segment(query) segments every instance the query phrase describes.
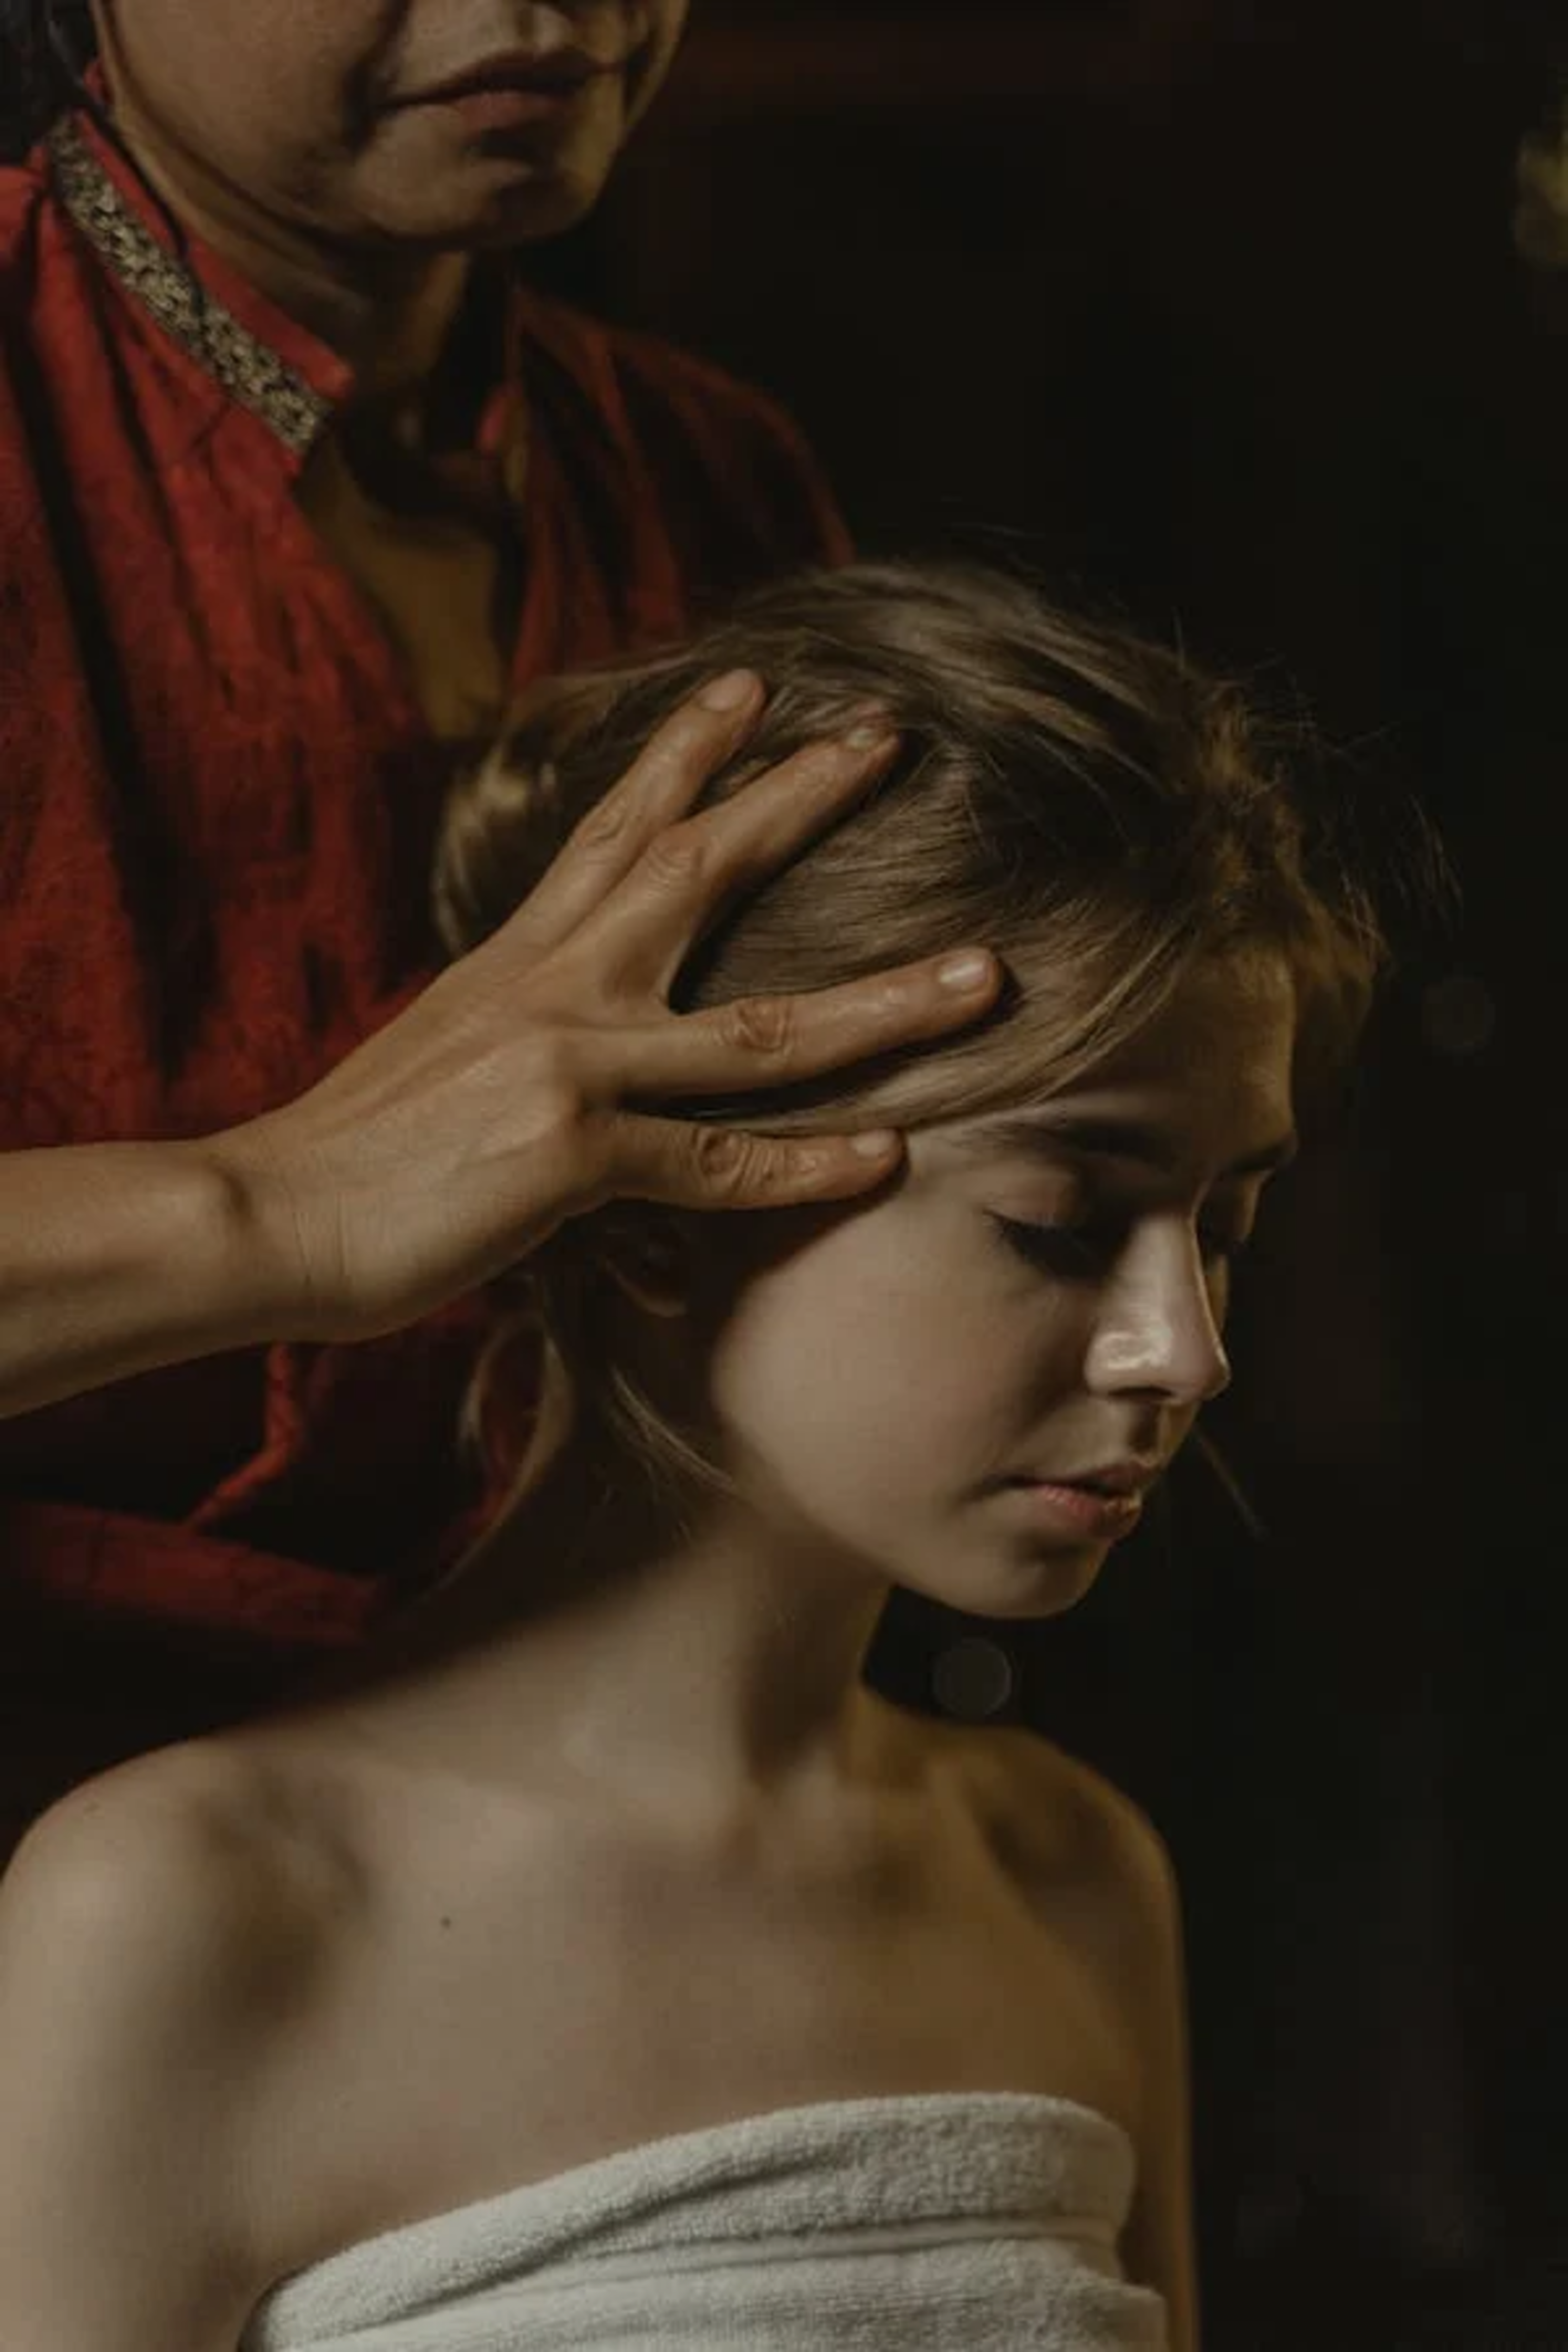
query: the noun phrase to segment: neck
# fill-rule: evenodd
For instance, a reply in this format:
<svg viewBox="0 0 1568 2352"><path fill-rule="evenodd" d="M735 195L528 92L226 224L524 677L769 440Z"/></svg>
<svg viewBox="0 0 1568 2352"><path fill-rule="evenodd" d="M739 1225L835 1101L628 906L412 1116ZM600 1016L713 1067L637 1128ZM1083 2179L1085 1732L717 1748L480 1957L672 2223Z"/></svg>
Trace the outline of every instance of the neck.
<svg viewBox="0 0 1568 2352"><path fill-rule="evenodd" d="M864 1562L849 1561L737 1502L713 1501L682 1528L638 1495L610 1491L592 1463L565 1457L450 1580L407 1613L334 1683L359 1721L430 1759L489 1778L591 1784L613 1800L690 1825L732 1826L785 1800L801 1800L856 1780L868 1723L860 1673L889 1587Z"/></svg>
<svg viewBox="0 0 1568 2352"><path fill-rule="evenodd" d="M338 243L305 221L266 209L215 172L198 156L166 138L151 124L119 69L111 43L105 42L104 67L116 130L143 177L184 228L206 243L262 295L337 354L354 372L354 402L419 392L434 375L471 276L472 257L461 252L382 252Z"/></svg>

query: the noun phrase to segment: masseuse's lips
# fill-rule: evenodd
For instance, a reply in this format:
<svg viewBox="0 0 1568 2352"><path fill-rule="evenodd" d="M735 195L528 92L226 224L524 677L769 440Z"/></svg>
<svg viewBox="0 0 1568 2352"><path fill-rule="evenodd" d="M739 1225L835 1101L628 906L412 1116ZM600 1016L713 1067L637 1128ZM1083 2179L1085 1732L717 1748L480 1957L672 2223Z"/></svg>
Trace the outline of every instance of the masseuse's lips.
<svg viewBox="0 0 1568 2352"><path fill-rule="evenodd" d="M522 50L504 53L461 68L438 82L401 96L394 102L400 106L453 104L465 100L503 96L554 103L570 96L602 75L620 70L619 62L612 65L576 49L543 54Z"/></svg>

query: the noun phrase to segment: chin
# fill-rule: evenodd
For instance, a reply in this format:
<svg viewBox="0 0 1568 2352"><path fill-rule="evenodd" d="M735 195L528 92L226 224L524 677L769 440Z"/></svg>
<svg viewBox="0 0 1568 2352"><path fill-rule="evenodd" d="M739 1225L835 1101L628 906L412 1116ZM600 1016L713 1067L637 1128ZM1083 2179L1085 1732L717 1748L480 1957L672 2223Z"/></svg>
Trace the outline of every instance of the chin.
<svg viewBox="0 0 1568 2352"><path fill-rule="evenodd" d="M486 251L526 245L562 235L579 224L594 208L603 192L617 151L615 141L582 132L543 139L494 133L455 143L427 129L421 137L406 136L378 156L360 196L360 210L379 242L429 250Z"/></svg>
<svg viewBox="0 0 1568 2352"><path fill-rule="evenodd" d="M1068 1612L1086 1597L1098 1580L1105 1556L1102 1549L1074 1549L1047 1555L1040 1552L1009 1561L1004 1567L977 1565L974 1573L958 1579L949 1574L917 1582L905 1574L896 1580L942 1606L962 1614L1004 1622L1024 1623L1048 1620Z"/></svg>
<svg viewBox="0 0 1568 2352"><path fill-rule="evenodd" d="M445 240L474 252L495 252L526 247L563 236L582 223L594 209L602 191L602 182L589 176L534 170L522 177L514 167L507 179L495 185L479 206L469 206L467 219Z"/></svg>
<svg viewBox="0 0 1568 2352"><path fill-rule="evenodd" d="M495 241L526 244L555 238L580 225L593 212L602 192L603 179L588 173L564 172L540 176L526 186L498 200L494 232Z"/></svg>
<svg viewBox="0 0 1568 2352"><path fill-rule="evenodd" d="M1006 1622L1043 1622L1067 1613L1087 1597L1098 1580L1100 1562L1085 1568L1081 1566L1069 1573L1060 1572L1050 1578L1036 1578L1034 1589L1026 1594L1015 1593L997 1605L978 1612Z"/></svg>

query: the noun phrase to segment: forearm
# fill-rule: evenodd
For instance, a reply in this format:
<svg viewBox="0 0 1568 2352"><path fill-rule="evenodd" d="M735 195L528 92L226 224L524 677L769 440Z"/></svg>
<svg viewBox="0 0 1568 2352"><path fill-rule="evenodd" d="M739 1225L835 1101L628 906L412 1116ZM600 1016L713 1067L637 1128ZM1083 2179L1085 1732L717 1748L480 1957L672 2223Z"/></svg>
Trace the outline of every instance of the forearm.
<svg viewBox="0 0 1568 2352"><path fill-rule="evenodd" d="M288 1308L276 1253L265 1247L244 1193L220 1155L201 1143L141 1143L83 1146L0 1155L0 1417L10 1416L142 1371L287 1334Z"/></svg>
<svg viewBox="0 0 1568 2352"><path fill-rule="evenodd" d="M717 1006L692 1018L670 1009L668 982L739 886L787 863L865 794L892 758L897 737L876 719L794 751L716 806L692 813L704 787L748 738L764 698L761 680L744 670L710 683L668 716L512 914L296 1100L203 1142L85 1145L0 1156L0 1418L158 1367L271 1340L353 1343L413 1324L516 1265L565 1220L617 1197L696 1211L773 1210L851 1199L889 1180L902 1148L896 1136L774 1136L652 1115L647 1104L774 1091L966 1028L995 1003L1004 969L989 952L947 953L796 997Z"/></svg>

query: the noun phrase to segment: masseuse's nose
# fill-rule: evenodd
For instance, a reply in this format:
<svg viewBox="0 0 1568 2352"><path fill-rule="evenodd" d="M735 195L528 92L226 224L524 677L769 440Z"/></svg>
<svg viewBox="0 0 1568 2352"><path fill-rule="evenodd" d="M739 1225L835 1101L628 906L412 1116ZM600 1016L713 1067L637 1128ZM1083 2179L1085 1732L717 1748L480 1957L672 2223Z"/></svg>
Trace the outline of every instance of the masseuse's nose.
<svg viewBox="0 0 1568 2352"><path fill-rule="evenodd" d="M1144 1394L1194 1409L1220 1393L1231 1384L1231 1367L1222 1343L1212 1281L1196 1235L1186 1219L1175 1216L1150 1221L1131 1238L1100 1300L1085 1360L1086 1384L1100 1394Z"/></svg>

